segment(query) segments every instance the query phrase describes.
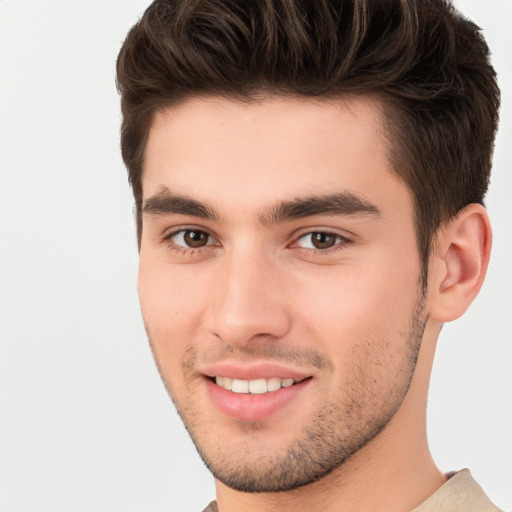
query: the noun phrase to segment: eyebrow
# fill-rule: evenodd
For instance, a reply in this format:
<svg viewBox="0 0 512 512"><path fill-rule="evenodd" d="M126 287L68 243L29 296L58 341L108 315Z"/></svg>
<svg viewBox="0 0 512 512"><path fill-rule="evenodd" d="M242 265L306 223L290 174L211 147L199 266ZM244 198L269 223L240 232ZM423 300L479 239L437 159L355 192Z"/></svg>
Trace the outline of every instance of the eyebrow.
<svg viewBox="0 0 512 512"><path fill-rule="evenodd" d="M381 215L379 208L362 197L347 191L330 195L312 196L297 198L291 201L282 201L274 207L270 209L260 217L260 222L265 225L269 225L281 222L321 215L334 216L342 215L347 216L358 215L380 217Z"/></svg>
<svg viewBox="0 0 512 512"><path fill-rule="evenodd" d="M213 221L217 221L219 217L217 213L210 207L198 201L187 196L174 194L166 188L144 201L142 208L143 214L155 215L155 216L171 214L179 214L196 217Z"/></svg>
<svg viewBox="0 0 512 512"><path fill-rule="evenodd" d="M328 195L308 196L287 201L282 201L266 210L259 218L261 224L268 226L278 223L319 215L336 216L340 215L347 216L357 215L378 217L382 216L379 208L364 198L348 191ZM212 221L218 221L220 217L216 211L206 204L185 195L178 195L165 188L143 202L142 210L144 214L157 216L171 214L178 214L200 218Z"/></svg>

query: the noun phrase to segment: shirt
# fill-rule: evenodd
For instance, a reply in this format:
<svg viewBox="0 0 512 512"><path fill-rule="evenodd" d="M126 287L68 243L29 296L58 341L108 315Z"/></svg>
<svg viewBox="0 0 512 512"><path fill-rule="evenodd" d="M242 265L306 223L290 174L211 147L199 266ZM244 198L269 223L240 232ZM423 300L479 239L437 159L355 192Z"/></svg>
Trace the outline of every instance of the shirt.
<svg viewBox="0 0 512 512"><path fill-rule="evenodd" d="M439 489L420 505L411 512L501 512L488 498L480 486L473 478L469 470L465 469L458 472L444 483ZM218 512L217 504L213 500L203 512Z"/></svg>

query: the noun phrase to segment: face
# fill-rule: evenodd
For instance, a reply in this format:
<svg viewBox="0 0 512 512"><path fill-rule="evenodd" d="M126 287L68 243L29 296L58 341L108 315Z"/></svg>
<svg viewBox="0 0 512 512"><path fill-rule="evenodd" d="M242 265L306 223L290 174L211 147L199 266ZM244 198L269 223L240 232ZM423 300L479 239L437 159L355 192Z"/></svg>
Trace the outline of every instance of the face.
<svg viewBox="0 0 512 512"><path fill-rule="evenodd" d="M157 116L149 134L143 180L144 203L139 276L140 302L150 342L162 378L203 459L219 481L238 490L268 492L292 489L312 482L342 466L347 458L375 439L400 407L411 381L425 322L424 306L410 192L393 172L386 156L379 103L369 98L330 103L290 98L269 98L259 102L243 103L217 98L194 98Z"/></svg>

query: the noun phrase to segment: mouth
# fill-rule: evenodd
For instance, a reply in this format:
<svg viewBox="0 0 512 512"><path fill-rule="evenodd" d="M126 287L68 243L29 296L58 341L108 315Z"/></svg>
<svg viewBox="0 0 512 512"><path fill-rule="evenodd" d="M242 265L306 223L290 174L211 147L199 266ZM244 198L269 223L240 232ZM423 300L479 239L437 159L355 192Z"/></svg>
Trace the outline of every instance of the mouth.
<svg viewBox="0 0 512 512"><path fill-rule="evenodd" d="M216 376L211 378L211 381L215 383L218 386L228 391L239 394L250 394L261 395L278 391L283 388L288 388L313 377L308 377L300 379L272 377L268 378L262 378L249 380L237 379L225 376Z"/></svg>
<svg viewBox="0 0 512 512"><path fill-rule="evenodd" d="M291 404L298 403L295 399L305 393L310 386L314 376L295 375L291 376L289 371L279 377L273 376L268 370L266 376L261 376L262 371L256 372L261 375L246 375L253 378L242 379L244 373L252 373L246 371L226 370L227 374L236 374L231 376L216 374L221 372L215 372L205 376L206 389L213 405L224 415L237 420L248 421L263 421L285 410L290 410Z"/></svg>

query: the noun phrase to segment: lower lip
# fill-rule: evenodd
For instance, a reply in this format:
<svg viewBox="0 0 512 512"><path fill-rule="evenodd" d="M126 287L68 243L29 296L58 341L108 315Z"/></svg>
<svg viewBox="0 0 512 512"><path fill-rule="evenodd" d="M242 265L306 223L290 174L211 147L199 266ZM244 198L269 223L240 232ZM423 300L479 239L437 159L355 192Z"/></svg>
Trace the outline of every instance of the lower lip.
<svg viewBox="0 0 512 512"><path fill-rule="evenodd" d="M262 394L249 394L235 393L227 390L219 386L209 379L206 379L206 385L210 398L222 413L236 419L246 421L260 421L266 419L280 410L290 403L300 393L309 385L311 379L307 379L301 382L279 390Z"/></svg>

